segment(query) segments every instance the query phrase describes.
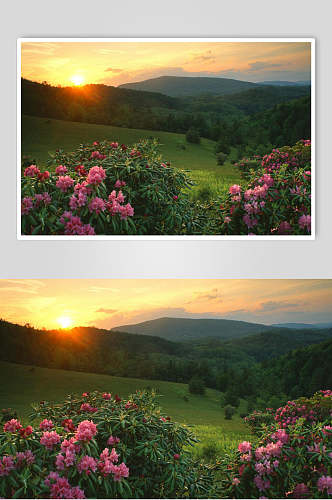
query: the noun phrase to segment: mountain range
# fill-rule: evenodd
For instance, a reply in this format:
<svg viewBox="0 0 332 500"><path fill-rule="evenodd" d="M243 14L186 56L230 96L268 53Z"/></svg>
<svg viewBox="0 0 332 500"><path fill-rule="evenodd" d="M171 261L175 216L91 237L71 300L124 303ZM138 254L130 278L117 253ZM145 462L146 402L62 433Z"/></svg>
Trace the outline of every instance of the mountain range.
<svg viewBox="0 0 332 500"><path fill-rule="evenodd" d="M135 90L138 91L155 92L174 97L184 97L208 94L221 95L226 95L238 93L254 88L259 88L264 85L277 86L309 86L310 82L301 81L297 82L279 81L251 82L227 78L203 77L188 77L166 76L158 77L137 82L121 84L118 88Z"/></svg>

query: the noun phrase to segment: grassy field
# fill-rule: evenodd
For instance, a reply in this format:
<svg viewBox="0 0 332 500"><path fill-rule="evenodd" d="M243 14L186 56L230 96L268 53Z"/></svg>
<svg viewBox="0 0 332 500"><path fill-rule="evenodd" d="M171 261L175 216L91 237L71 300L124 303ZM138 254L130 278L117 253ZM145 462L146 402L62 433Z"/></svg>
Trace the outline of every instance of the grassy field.
<svg viewBox="0 0 332 500"><path fill-rule="evenodd" d="M49 158L49 154L60 148L68 152L74 150L79 144L107 139L127 144L132 144L143 138L153 137L158 138L161 144L161 151L165 159L170 159L175 167L192 171L192 177L197 183L196 191L208 187L214 195L226 190L232 184L240 182L239 174L236 168L228 161L222 166L217 165L214 151L215 143L207 139L202 139L199 145L186 143L185 136L181 134L124 128L102 125L64 121L28 116L22 116L22 155L28 155L35 159L39 165L44 166ZM184 144L186 149L181 149L178 144Z"/></svg>
<svg viewBox="0 0 332 500"><path fill-rule="evenodd" d="M194 451L198 457L208 448L215 449L219 452L236 446L239 441L249 438L249 433L241 418L236 414L232 420L225 420L220 403L220 392L208 389L204 396L194 396L188 393L187 385L168 382L115 377L104 375L44 368L0 362L0 378L2 382L0 386L0 408L10 407L16 409L23 421L27 423L31 403L43 400L54 401L59 401L68 394L94 390L109 391L125 397L132 393L137 389L148 388L156 388L160 394L160 403L164 412L175 420L193 427L193 429L200 441ZM184 395L188 397L188 401L185 401Z"/></svg>

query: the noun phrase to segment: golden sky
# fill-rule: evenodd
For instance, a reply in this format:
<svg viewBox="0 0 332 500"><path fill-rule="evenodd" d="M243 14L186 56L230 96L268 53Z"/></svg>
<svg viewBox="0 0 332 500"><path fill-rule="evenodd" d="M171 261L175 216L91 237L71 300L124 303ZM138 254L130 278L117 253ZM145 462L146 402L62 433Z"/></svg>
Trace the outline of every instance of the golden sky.
<svg viewBox="0 0 332 500"><path fill-rule="evenodd" d="M332 321L332 280L195 280L185 279L115 280L101 279L97 280L81 279L48 279L44 280L0 280L0 317L9 321L22 324L29 323L37 327L59 328L59 318L69 318L72 326L86 326L93 325L106 328L143 321L160 317L225 318L264 323L268 324L282 322L321 322Z"/></svg>
<svg viewBox="0 0 332 500"><path fill-rule="evenodd" d="M310 43L302 42L156 42L22 42L22 76L33 81L47 81L53 85L72 85L77 76L79 83L101 83L116 86L120 84L152 78L164 75L225 77L256 82L267 80L310 80Z"/></svg>

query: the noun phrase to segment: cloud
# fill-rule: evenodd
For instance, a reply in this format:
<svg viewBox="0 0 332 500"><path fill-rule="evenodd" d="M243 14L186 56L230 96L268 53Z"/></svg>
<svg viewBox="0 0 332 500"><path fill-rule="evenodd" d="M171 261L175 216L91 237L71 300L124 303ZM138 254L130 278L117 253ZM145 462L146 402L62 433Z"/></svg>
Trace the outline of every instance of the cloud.
<svg viewBox="0 0 332 500"><path fill-rule="evenodd" d="M0 292L13 293L33 294L34 295L39 294L41 289L45 287L45 283L38 280L17 280L14 279L10 280L0 280Z"/></svg>
<svg viewBox="0 0 332 500"><path fill-rule="evenodd" d="M108 287L96 286L92 286L88 288L88 292L93 293L103 293L106 291L112 293L118 293L120 290L116 288Z"/></svg>
<svg viewBox="0 0 332 500"><path fill-rule="evenodd" d="M109 67L110 68L105 69L105 72L120 73L121 73L125 70L122 69Z"/></svg>
<svg viewBox="0 0 332 500"><path fill-rule="evenodd" d="M117 309L110 309L104 308L100 308L95 311L98 313L102 313L110 315L112 315L118 311Z"/></svg>
<svg viewBox="0 0 332 500"><path fill-rule="evenodd" d="M207 291L201 292L194 292L194 299L187 302L187 304L199 301L213 301L218 300L218 302L222 302L222 293L218 288L214 288L212 289Z"/></svg>
<svg viewBox="0 0 332 500"><path fill-rule="evenodd" d="M193 56L190 60L190 62L202 62L200 63L209 62L207 61L211 62L216 60L216 57L213 55L211 50L208 50L208 51L193 55Z"/></svg>
<svg viewBox="0 0 332 500"><path fill-rule="evenodd" d="M256 61L248 64L249 66L249 70L247 71L259 71L278 67L282 67L284 65L277 63L272 63L264 61Z"/></svg>
<svg viewBox="0 0 332 500"><path fill-rule="evenodd" d="M262 313L275 311L282 310L287 310L298 309L300 306L301 308L306 304L304 303L291 303L287 301L264 301L266 302L262 302L256 310L258 312L262 312Z"/></svg>

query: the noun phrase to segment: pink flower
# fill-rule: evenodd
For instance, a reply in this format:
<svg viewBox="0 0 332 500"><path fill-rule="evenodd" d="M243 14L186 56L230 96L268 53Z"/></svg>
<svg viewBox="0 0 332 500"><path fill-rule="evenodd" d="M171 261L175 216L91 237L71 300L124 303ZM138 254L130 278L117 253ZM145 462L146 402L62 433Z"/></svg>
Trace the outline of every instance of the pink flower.
<svg viewBox="0 0 332 500"><path fill-rule="evenodd" d="M120 188L126 185L126 182L124 181L122 181L118 179L115 184L114 187L116 188Z"/></svg>
<svg viewBox="0 0 332 500"><path fill-rule="evenodd" d="M35 165L31 165L25 169L24 172L24 176L27 177L32 177L37 176L40 172L39 168Z"/></svg>
<svg viewBox="0 0 332 500"><path fill-rule="evenodd" d="M94 197L89 204L89 211L91 212L95 211L97 215L98 214L106 209L106 205L103 199L102 199L98 197Z"/></svg>
<svg viewBox="0 0 332 500"><path fill-rule="evenodd" d="M238 446L238 450L242 453L246 453L250 451L251 451L251 443L246 441L242 441Z"/></svg>
<svg viewBox="0 0 332 500"><path fill-rule="evenodd" d="M282 221L279 226L278 229L278 234L283 235L290 233L290 232L292 228L290 224L286 221Z"/></svg>
<svg viewBox="0 0 332 500"><path fill-rule="evenodd" d="M307 228L308 231L312 230L311 229L311 217L312 216L303 214L299 219L298 222L300 227L303 229Z"/></svg>
<svg viewBox="0 0 332 500"><path fill-rule="evenodd" d="M17 452L16 457L16 465L17 467L21 467L23 464L24 461L27 465L31 465L35 460L35 455L30 451L32 450L27 450L24 452Z"/></svg>
<svg viewBox="0 0 332 500"><path fill-rule="evenodd" d="M21 211L23 215L27 215L32 210L33 206L33 198L31 197L24 197L21 204Z"/></svg>
<svg viewBox="0 0 332 500"><path fill-rule="evenodd" d="M232 483L232 485L237 486L239 483L240 485L240 480L237 478L233 478Z"/></svg>
<svg viewBox="0 0 332 500"><path fill-rule="evenodd" d="M6 422L4 426L4 431L14 433L19 430L22 429L22 426L19 420L15 419L11 419L11 420Z"/></svg>
<svg viewBox="0 0 332 500"><path fill-rule="evenodd" d="M78 426L75 436L78 441L89 441L96 435L98 431L96 426L92 421L84 420Z"/></svg>
<svg viewBox="0 0 332 500"><path fill-rule="evenodd" d="M111 393L103 393L102 397L104 398L102 399L109 400L111 399Z"/></svg>
<svg viewBox="0 0 332 500"><path fill-rule="evenodd" d="M74 180L69 176L59 176L59 177L56 183L56 187L57 187L63 192L65 192L74 185Z"/></svg>
<svg viewBox="0 0 332 500"><path fill-rule="evenodd" d="M244 223L247 225L248 229L253 227L257 225L258 222L256 218L251 219L249 215L248 216L247 214L242 217Z"/></svg>
<svg viewBox="0 0 332 500"><path fill-rule="evenodd" d="M318 479L317 486L318 490L322 492L326 489L327 490L327 494L332 494L332 477L328 476L322 476Z"/></svg>
<svg viewBox="0 0 332 500"><path fill-rule="evenodd" d="M58 473L52 471L47 477L43 483L50 489L50 499L84 499L86 498L83 490L82 490L77 486L72 488L69 483L67 478L60 477Z"/></svg>
<svg viewBox="0 0 332 500"><path fill-rule="evenodd" d="M267 187L271 187L274 183L274 181L270 174L265 174L259 179L259 183L260 182L267 185Z"/></svg>
<svg viewBox="0 0 332 500"><path fill-rule="evenodd" d="M74 210L85 205L87 201L87 196L84 192L80 191L78 191L78 195L72 195L69 202L69 207L70 205L71 210Z"/></svg>
<svg viewBox="0 0 332 500"><path fill-rule="evenodd" d="M86 455L81 458L81 459L79 463L77 465L77 469L81 475L84 471L87 475L91 472L95 472L97 468L97 462L93 457Z"/></svg>
<svg viewBox="0 0 332 500"><path fill-rule="evenodd" d="M40 424L39 426L41 430L51 430L54 426L52 420L50 420L44 419Z"/></svg>
<svg viewBox="0 0 332 500"><path fill-rule="evenodd" d="M58 175L62 175L66 174L67 170L67 167L63 165L60 165L56 167L55 172Z"/></svg>
<svg viewBox="0 0 332 500"><path fill-rule="evenodd" d="M118 437L110 436L108 439L107 444L110 445L115 445L119 443L120 442L120 438Z"/></svg>
<svg viewBox="0 0 332 500"><path fill-rule="evenodd" d="M1 458L0 461L0 477L9 475L10 472L15 469L14 461L12 457L10 456L3 456L1 461Z"/></svg>
<svg viewBox="0 0 332 500"><path fill-rule="evenodd" d="M224 219L224 223L228 224L229 223L230 223L232 219L230 218L232 217L226 216Z"/></svg>
<svg viewBox="0 0 332 500"><path fill-rule="evenodd" d="M264 480L259 476L255 476L254 478L254 482L256 486L260 491L268 489L270 486L270 481L268 480Z"/></svg>
<svg viewBox="0 0 332 500"><path fill-rule="evenodd" d="M242 186L234 184L236 185L231 186L229 189L230 194L235 195L240 194L241 192L241 187Z"/></svg>
<svg viewBox="0 0 332 500"><path fill-rule="evenodd" d="M114 475L114 481L119 481L123 478L127 478L129 475L129 468L122 462L120 465L116 466L117 465L112 465L112 471Z"/></svg>
<svg viewBox="0 0 332 500"><path fill-rule="evenodd" d="M173 198L174 200L178 200L178 196L176 195L174 195Z"/></svg>
<svg viewBox="0 0 332 500"><path fill-rule="evenodd" d="M306 484L302 483L298 483L295 487L293 491L293 495L292 496L297 499L306 498L309 492L309 490Z"/></svg>
<svg viewBox="0 0 332 500"><path fill-rule="evenodd" d="M43 434L43 435L40 440L40 443L46 447L47 449L52 450L54 445L58 444L60 441L60 437L57 433L56 431L50 431L52 432L46 431Z"/></svg>
<svg viewBox="0 0 332 500"><path fill-rule="evenodd" d="M99 184L106 178L106 174L104 169L103 168L98 166L95 166L90 169L88 174L87 179L88 184L92 184L95 185Z"/></svg>
<svg viewBox="0 0 332 500"><path fill-rule="evenodd" d="M119 145L118 142L112 142L111 141L110 146L115 149L116 147L117 149Z"/></svg>

